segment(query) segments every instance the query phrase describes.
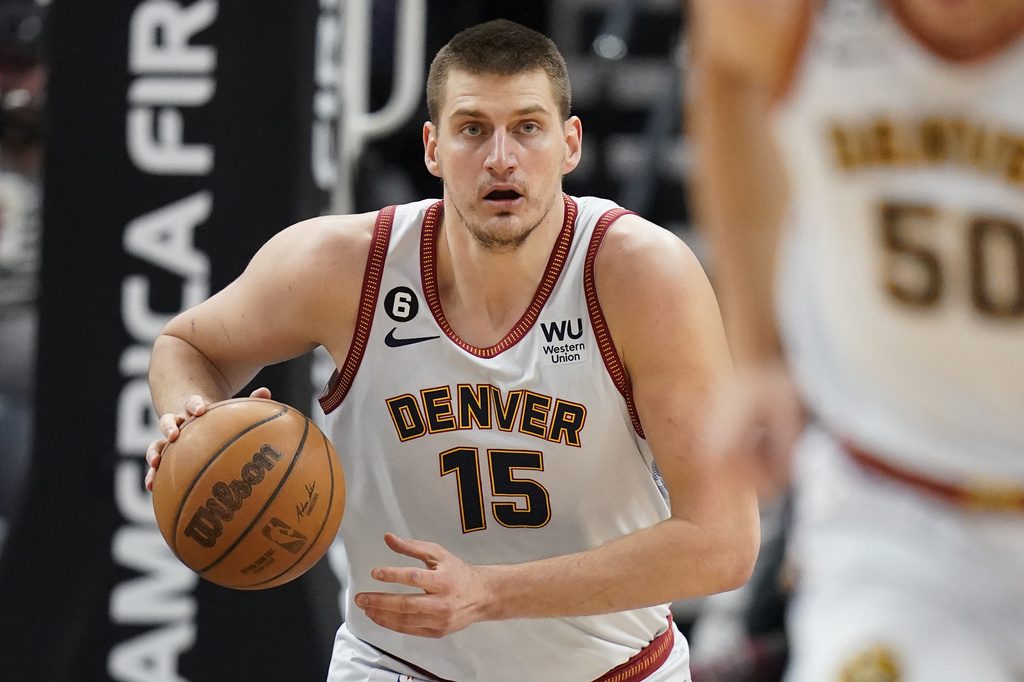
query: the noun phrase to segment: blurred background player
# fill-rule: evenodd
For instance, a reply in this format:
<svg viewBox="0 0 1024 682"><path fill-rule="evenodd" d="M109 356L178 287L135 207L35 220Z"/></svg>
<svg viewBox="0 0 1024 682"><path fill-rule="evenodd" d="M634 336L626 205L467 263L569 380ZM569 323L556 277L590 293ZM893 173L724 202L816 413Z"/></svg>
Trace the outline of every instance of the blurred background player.
<svg viewBox="0 0 1024 682"><path fill-rule="evenodd" d="M735 383L723 390L710 436L720 451L744 457L761 470L766 495L785 489L796 444L794 530L791 551L798 589L789 614L790 681L870 680L1019 682L1024 679L1024 79L1024 4L1018 0L832 0L696 0L690 4L693 57L687 103L699 164L693 187L700 222L709 236L712 270L739 372Z"/></svg>
<svg viewBox="0 0 1024 682"><path fill-rule="evenodd" d="M42 54L43 11L37 4L23 0L0 1L0 547L5 533L6 522L13 513L31 448L32 408L36 353L38 274L40 263L41 229L40 211L43 152L43 116L47 70Z"/></svg>

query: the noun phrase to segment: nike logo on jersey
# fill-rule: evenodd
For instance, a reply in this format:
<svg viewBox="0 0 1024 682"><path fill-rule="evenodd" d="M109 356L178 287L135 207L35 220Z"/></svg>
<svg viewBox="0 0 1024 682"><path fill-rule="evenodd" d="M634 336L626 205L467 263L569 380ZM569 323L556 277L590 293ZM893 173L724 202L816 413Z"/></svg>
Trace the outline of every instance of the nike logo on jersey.
<svg viewBox="0 0 1024 682"><path fill-rule="evenodd" d="M439 335L422 337L396 338L394 334L398 327L393 327L385 337L385 344L389 347L395 348L439 338Z"/></svg>

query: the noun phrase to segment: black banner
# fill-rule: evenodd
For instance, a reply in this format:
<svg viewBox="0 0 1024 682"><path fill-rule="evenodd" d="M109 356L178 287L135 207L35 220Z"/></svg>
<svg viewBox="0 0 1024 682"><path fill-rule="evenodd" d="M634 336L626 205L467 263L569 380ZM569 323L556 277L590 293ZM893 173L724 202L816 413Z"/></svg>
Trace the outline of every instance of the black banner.
<svg viewBox="0 0 1024 682"><path fill-rule="evenodd" d="M280 228L326 210L331 168L334 60L337 53L339 0L102 0L55 0L48 16L50 79L35 447L31 471L0 562L0 673L4 680L88 681L323 680L337 616L337 585L324 561L300 580L263 592L236 592L201 581L173 557L156 529L150 498L143 485L146 446L156 433L146 377L151 343L166 320L219 289L240 273L257 247ZM299 362L268 369L258 378L281 399L308 410L308 367Z"/></svg>

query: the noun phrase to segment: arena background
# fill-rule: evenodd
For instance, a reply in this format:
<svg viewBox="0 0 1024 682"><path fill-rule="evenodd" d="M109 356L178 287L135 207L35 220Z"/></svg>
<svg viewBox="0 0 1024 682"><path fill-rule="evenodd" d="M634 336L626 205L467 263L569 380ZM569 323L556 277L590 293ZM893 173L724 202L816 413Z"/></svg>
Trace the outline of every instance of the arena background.
<svg viewBox="0 0 1024 682"><path fill-rule="evenodd" d="M427 114L421 91L428 58L458 29L502 15L551 35L566 56L573 82L574 112L584 120L584 161L564 182L567 193L604 195L678 233L700 252L689 228L684 186L687 161L679 114L682 10L677 0L537 0L514 3L426 0L54 0L45 7L44 57L50 70L46 116L42 258L33 453L29 465L2 474L22 481L0 558L0 678L5 680L86 681L323 680L339 620L337 561L325 560L298 581L264 592L235 592L201 581L172 557L156 528L144 482L146 446L156 433L146 378L150 345L165 320L233 280L262 242L290 223L327 212L363 211L441 193L439 183L422 167L421 126ZM330 370L316 354L263 372L256 383L270 386L276 397L316 414L312 401Z"/></svg>

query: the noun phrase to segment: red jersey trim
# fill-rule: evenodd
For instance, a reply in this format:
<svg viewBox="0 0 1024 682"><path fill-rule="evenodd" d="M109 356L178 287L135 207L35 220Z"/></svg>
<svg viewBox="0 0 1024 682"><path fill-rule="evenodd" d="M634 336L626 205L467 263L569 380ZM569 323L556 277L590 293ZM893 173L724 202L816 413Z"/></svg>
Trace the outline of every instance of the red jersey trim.
<svg viewBox="0 0 1024 682"><path fill-rule="evenodd" d="M360 297L360 304L352 340L346 359L341 369L335 371L324 392L318 400L325 414L332 412L343 400L351 386L366 350L378 298L384 265L386 259L396 207L391 205L379 211L375 225L364 274Z"/></svg>
<svg viewBox="0 0 1024 682"><path fill-rule="evenodd" d="M1024 488L1008 484L994 482L986 484L978 482L974 485L965 486L946 481L931 478L920 473L899 467L856 445L851 441L841 438L840 443L846 453L864 469L884 477L894 482L920 491L946 503L969 511L989 513L1024 513Z"/></svg>
<svg viewBox="0 0 1024 682"><path fill-rule="evenodd" d="M545 272L530 305L508 334L496 344L488 348L480 348L467 343L458 337L444 316L437 287L436 260L436 249L437 235L443 208L443 201L439 201L428 208L424 221L421 239L421 267L422 285L427 304L440 328L451 341L470 354L483 358L492 358L515 345L535 324L566 263L574 232L578 208L573 198L563 194L565 213L563 225L548 261Z"/></svg>
<svg viewBox="0 0 1024 682"><path fill-rule="evenodd" d="M616 208L608 211L602 215L595 226L588 249L584 269L584 287L590 319L603 360L611 378L625 400L635 431L641 438L645 437L633 399L628 375L615 347L600 305L595 278L595 264L597 255L607 230L616 219L633 212L623 208Z"/></svg>
<svg viewBox="0 0 1024 682"><path fill-rule="evenodd" d="M646 647L627 662L605 674L594 682L640 682L648 678L662 666L668 658L674 646L674 631L672 615L668 615L668 629L658 636Z"/></svg>

